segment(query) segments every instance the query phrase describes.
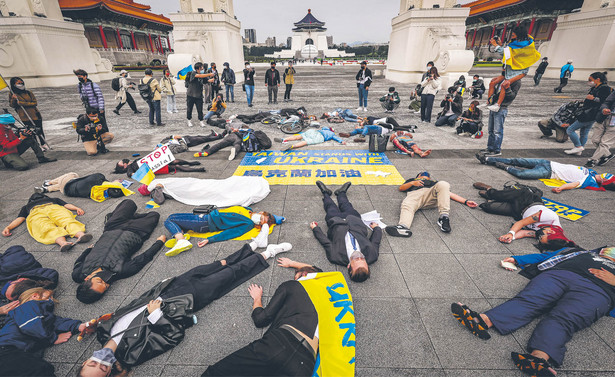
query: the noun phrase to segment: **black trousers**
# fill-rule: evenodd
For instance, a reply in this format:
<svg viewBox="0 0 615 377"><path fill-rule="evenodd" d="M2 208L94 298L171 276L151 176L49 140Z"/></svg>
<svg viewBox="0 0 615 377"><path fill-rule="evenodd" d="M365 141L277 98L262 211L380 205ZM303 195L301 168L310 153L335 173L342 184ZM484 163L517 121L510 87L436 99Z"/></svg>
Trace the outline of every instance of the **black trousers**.
<svg viewBox="0 0 615 377"><path fill-rule="evenodd" d="M348 199L346 193L340 193L338 196L337 194L339 207L334 202L330 195L324 195L323 200L324 209L326 213L325 220L328 222L331 218L336 217L346 218L351 215L356 216L360 218L362 216L354 208Z"/></svg>
<svg viewBox="0 0 615 377"><path fill-rule="evenodd" d="M31 121L27 120L22 122L27 126L33 127L35 130L39 141L41 145L46 144L44 132L43 127L43 122L42 118L40 118L31 122Z"/></svg>
<svg viewBox="0 0 615 377"><path fill-rule="evenodd" d="M524 189L506 188L501 190L493 189L494 188L487 190L488 201L479 205L481 209L488 213L505 216L509 216L519 220L522 216L522 211L534 203L538 204L542 204L542 201L530 192Z"/></svg>
<svg viewBox="0 0 615 377"><path fill-rule="evenodd" d="M241 249L225 258L227 264L224 266L218 261L205 265L198 266L176 277L173 281L163 292L162 297L173 297L185 294L192 294L194 299L194 311L198 311L202 309L213 301L223 296L251 278L270 267L260 253L253 252L249 244L245 244Z"/></svg>
<svg viewBox="0 0 615 377"><path fill-rule="evenodd" d="M136 112L138 111L136 105L136 104L131 94L127 91L126 94L126 100L125 102L121 102L117 105L116 110L118 111L122 108L125 103L128 103L129 107L134 111L132 112Z"/></svg>
<svg viewBox="0 0 615 377"><path fill-rule="evenodd" d="M563 88L568 85L568 78L560 78L560 85L557 87L556 87L554 91L558 93L561 93Z"/></svg>
<svg viewBox="0 0 615 377"><path fill-rule="evenodd" d="M215 141L223 138L222 134L218 134L214 135L212 131L212 134L205 136L200 135L192 136L183 136L184 141L185 140L188 147L191 147L206 143L207 142Z"/></svg>
<svg viewBox="0 0 615 377"><path fill-rule="evenodd" d="M284 99L290 99L290 96L293 84L286 84L286 88L284 96Z"/></svg>
<svg viewBox="0 0 615 377"><path fill-rule="evenodd" d="M159 222L160 214L157 212L152 212L136 214L137 206L135 202L130 199L124 199L114 210L114 211L107 215L104 231L119 229L131 231L135 233L141 237L143 241L147 240Z"/></svg>
<svg viewBox="0 0 615 377"><path fill-rule="evenodd" d="M203 110L203 98L188 96L186 97L187 103L187 119L191 121L192 117L193 108L196 104L196 108L199 121L201 121L204 119Z"/></svg>
<svg viewBox="0 0 615 377"><path fill-rule="evenodd" d="M241 149L242 140L237 133L232 132L224 137L221 141L202 151L209 155L213 154L222 149L231 146L235 147L238 153Z"/></svg>
<svg viewBox="0 0 615 377"><path fill-rule="evenodd" d="M12 346L8 346L4 347L0 347L0 376L48 376L55 377L55 370L54 366L35 354L22 351Z"/></svg>
<svg viewBox="0 0 615 377"><path fill-rule="evenodd" d="M435 96L431 94L422 94L421 97L421 120L427 122L431 122L431 118L434 100Z"/></svg>
<svg viewBox="0 0 615 377"><path fill-rule="evenodd" d="M315 363L315 359L303 345L286 330L278 328L269 330L262 338L251 343L212 365L201 376L312 376Z"/></svg>

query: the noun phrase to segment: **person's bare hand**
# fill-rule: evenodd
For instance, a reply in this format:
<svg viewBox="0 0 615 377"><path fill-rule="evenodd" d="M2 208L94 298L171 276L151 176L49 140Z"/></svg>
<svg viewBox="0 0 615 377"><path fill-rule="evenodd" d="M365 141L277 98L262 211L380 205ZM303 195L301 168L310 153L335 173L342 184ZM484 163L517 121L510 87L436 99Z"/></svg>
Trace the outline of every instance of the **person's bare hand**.
<svg viewBox="0 0 615 377"><path fill-rule="evenodd" d="M560 187L556 187L551 190L554 193L560 193L562 192L562 188Z"/></svg>
<svg viewBox="0 0 615 377"><path fill-rule="evenodd" d="M96 128L97 131L101 131L102 129L102 125L97 125Z"/></svg>
<svg viewBox="0 0 615 377"><path fill-rule="evenodd" d="M369 87L366 87L365 90L368 91L369 91Z"/></svg>
<svg viewBox="0 0 615 377"><path fill-rule="evenodd" d="M589 94L586 96L586 99L591 100L593 101L595 98L593 95Z"/></svg>
<svg viewBox="0 0 615 377"><path fill-rule="evenodd" d="M500 242L510 244L513 240L513 235L510 233L508 233L504 235L499 237L499 240Z"/></svg>
<svg viewBox="0 0 615 377"><path fill-rule="evenodd" d="M85 126L85 131L89 132L90 130L90 126L88 125Z"/></svg>
<svg viewBox="0 0 615 377"><path fill-rule="evenodd" d="M608 271L603 268L599 269L596 269L590 268L589 271L591 274L610 285L615 286L615 275L612 273Z"/></svg>
<svg viewBox="0 0 615 377"><path fill-rule="evenodd" d="M165 235L162 235L158 237L157 240L159 240L163 242L166 242L167 239Z"/></svg>
<svg viewBox="0 0 615 377"><path fill-rule="evenodd" d="M70 333L72 332L66 332L58 334L58 336L56 340L53 344L55 345L67 342L70 338L72 334Z"/></svg>
<svg viewBox="0 0 615 377"><path fill-rule="evenodd" d="M210 239L204 239L203 241L199 241L197 245L200 247L203 247L208 244L209 240Z"/></svg>
<svg viewBox="0 0 615 377"><path fill-rule="evenodd" d="M83 209L79 208L77 208L76 211L77 215L81 216L85 214L85 211Z"/></svg>
<svg viewBox="0 0 615 377"><path fill-rule="evenodd" d="M151 300L147 305L147 309L150 315L151 314L157 309L160 309L162 301L160 300Z"/></svg>
<svg viewBox="0 0 615 377"><path fill-rule="evenodd" d="M602 112L603 114L604 115L609 115L611 114L611 110L607 108L605 108L605 110L604 108Z"/></svg>
<svg viewBox="0 0 615 377"><path fill-rule="evenodd" d="M0 306L0 315L5 315L12 310L19 306L20 304L18 300L16 300L2 306Z"/></svg>
<svg viewBox="0 0 615 377"><path fill-rule="evenodd" d="M478 203L477 202L468 200L466 204L467 204L467 206L471 208L474 208L478 207Z"/></svg>
<svg viewBox="0 0 615 377"><path fill-rule="evenodd" d="M83 332L88 326L88 324L87 323L84 323L80 324L78 328L79 332Z"/></svg>
<svg viewBox="0 0 615 377"><path fill-rule="evenodd" d="M379 226L378 225L378 224L374 222L371 222L370 225L371 228L374 229Z"/></svg>
<svg viewBox="0 0 615 377"><path fill-rule="evenodd" d="M292 265L293 261L290 259L285 257L281 257L277 259L278 265L278 266L288 268L292 267Z"/></svg>
<svg viewBox="0 0 615 377"><path fill-rule="evenodd" d="M566 128L570 126L571 125L567 123L563 123L561 126L561 127Z"/></svg>
<svg viewBox="0 0 615 377"><path fill-rule="evenodd" d="M340 144L344 145L347 145L346 141L344 141Z"/></svg>
<svg viewBox="0 0 615 377"><path fill-rule="evenodd" d="M413 182L413 185L417 187L422 187L424 186L424 182L422 180L418 180Z"/></svg>
<svg viewBox="0 0 615 377"><path fill-rule="evenodd" d="M7 227L5 227L2 232L2 234L4 237L8 237L12 235L12 234L9 228Z"/></svg>
<svg viewBox="0 0 615 377"><path fill-rule="evenodd" d="M254 300L258 300L262 298L263 292L263 288L260 286L255 284L251 284L248 289L250 295L253 299Z"/></svg>
<svg viewBox="0 0 615 377"><path fill-rule="evenodd" d="M315 222L311 222L310 224L310 228L313 229L318 226L318 223L314 221Z"/></svg>
<svg viewBox="0 0 615 377"><path fill-rule="evenodd" d="M504 259L503 258L502 262L511 263L515 265L517 265L517 263L515 259L511 257L509 257ZM509 271L514 271L513 269L505 267L502 267Z"/></svg>

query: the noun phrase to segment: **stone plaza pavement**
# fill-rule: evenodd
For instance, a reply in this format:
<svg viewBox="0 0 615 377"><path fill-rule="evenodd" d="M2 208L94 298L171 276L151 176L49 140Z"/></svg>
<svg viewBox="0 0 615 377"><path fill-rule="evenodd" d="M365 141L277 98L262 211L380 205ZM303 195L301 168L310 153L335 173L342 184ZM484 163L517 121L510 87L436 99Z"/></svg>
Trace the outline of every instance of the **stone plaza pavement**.
<svg viewBox="0 0 615 377"><path fill-rule="evenodd" d="M417 212L412 229L414 235L409 240L383 236L379 261L372 266L371 278L364 283L350 283L357 323L357 376L521 376L510 360L510 351L522 352L537 321L509 336L494 334L490 341L481 341L459 326L450 313L450 303L459 300L478 310L486 310L514 296L527 283L527 279L499 267L499 261L510 255L537 252L531 240L518 240L507 246L498 242L497 237L507 232L513 220L488 214L452 202L450 235L439 232L436 209ZM116 161L135 153L148 153L165 135L207 133L198 126L188 130L185 121L185 95L178 95L179 114L164 113L166 101L162 100L164 127L149 127L145 114L135 115L125 105L121 118L110 112L115 103L109 82L103 82L109 127L117 138L109 147L112 153L88 158L69 123L83 110L75 87L34 89L53 151L47 153L60 160L22 173L0 168L0 222L4 228L15 216L36 185L70 170L83 175L102 171L110 180L120 177L110 174ZM241 247L241 242L231 241L194 249L169 259L161 253L136 276L117 282L99 303L83 306L74 298L76 286L70 278L73 262L86 246L78 245L71 252L61 255L57 247L37 244L22 225L8 238L0 237L0 250L19 243L34 253L43 266L60 271L57 314L85 320L115 310L166 277L176 276L194 266L220 259ZM199 321L177 348L135 369L133 376L198 376L210 364L261 336L264 330L255 328L250 318L252 301L244 284L197 314ZM479 164L472 154L486 145L486 140L457 137L449 127L438 128L418 122L418 115L407 112L409 85L397 85L403 102L395 116L401 124L419 124L416 139L421 147L435 150L430 157L422 159L386 153L404 177L413 177L420 171L429 170L436 179L450 181L453 192L482 203L471 183L481 181L498 186L513 178L505 172ZM545 79L536 89L530 76L525 78L517 100L510 109L505 128L504 157L541 157L568 163L583 164L590 152L586 151L583 157L569 157L562 152L572 145L541 139L536 120L551 115L564 101L585 96L587 86L584 81L572 82L561 95L554 96L555 79ZM291 242L295 248L285 256L330 270L345 270L329 263L307 225L314 220L325 224L320 192L313 186L271 186L271 194L252 208L285 216L288 222L274 229L269 242ZM312 67L298 67L292 106L305 106L312 115L338 107L354 109L358 104L354 76L358 67ZM561 220L568 236L587 249L615 243L614 193L576 190L559 194L545 193L549 198L592 212L577 222ZM565 364L558 371L558 376L612 376L615 371L615 319L603 317L593 326L578 333L569 344ZM396 224L404 195L393 186L352 186L348 195L360 213L378 210L386 224ZM74 337L69 342L49 348L44 356L55 364L58 376L74 375L74 369L100 345L92 336L79 343ZM96 238L102 233L104 216L120 202L116 198L99 204L87 199L68 198L87 212L79 218ZM262 68L257 68L256 106L249 110L240 85L236 89L236 100L223 115L250 114L267 107ZM202 178L225 178L231 176L241 160L227 161L228 150L201 160L208 172L193 175ZM294 276L291 271L272 265L249 282L263 285L266 302L280 283ZM158 209L162 220L144 247L148 247L159 234L168 234L161 223L170 213L190 211L191 207L169 200ZM377 100L393 84L377 76L370 90L370 114L383 114ZM350 143L345 147L329 144L325 148L367 149L365 144ZM253 127L268 130L271 138L282 135L275 127L258 124ZM143 209L146 199L138 194L130 197ZM349 131L353 124L333 125L338 130ZM277 108L284 107L282 87ZM136 97L139 109L146 110L144 102ZM612 165L596 169L601 173L612 169ZM484 71L479 73L490 78L495 71ZM0 105L6 108L6 91ZM32 153L24 155L35 164ZM547 191L539 181L533 184ZM192 159L187 153L180 158Z"/></svg>

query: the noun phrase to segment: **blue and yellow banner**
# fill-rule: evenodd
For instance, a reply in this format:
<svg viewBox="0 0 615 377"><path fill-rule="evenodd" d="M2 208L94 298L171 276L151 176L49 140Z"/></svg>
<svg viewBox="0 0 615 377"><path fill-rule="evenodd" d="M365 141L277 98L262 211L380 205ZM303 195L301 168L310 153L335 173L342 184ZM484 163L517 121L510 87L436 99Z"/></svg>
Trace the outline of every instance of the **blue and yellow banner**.
<svg viewBox="0 0 615 377"><path fill-rule="evenodd" d="M550 209L557 213L558 216L567 219L571 221L577 221L591 212L584 210L567 205L551 200L547 198L543 197L542 199L545 206Z"/></svg>
<svg viewBox="0 0 615 377"><path fill-rule="evenodd" d="M514 70L522 70L530 67L541 58L541 54L535 49L534 39L530 36L528 36L528 40L522 41L515 41L504 47L503 64L508 65Z"/></svg>
<svg viewBox="0 0 615 377"><path fill-rule="evenodd" d="M193 69L192 65L189 65L178 72L177 77L177 79L184 80L185 80L186 76L189 72L193 71Z"/></svg>
<svg viewBox="0 0 615 377"><path fill-rule="evenodd" d="M272 185L313 185L319 179L326 184L339 185L349 181L359 185L401 185L405 181L397 170L384 153L374 153L367 150L317 150L295 151L263 151L246 154L234 174L236 176L255 176L265 178Z"/></svg>
<svg viewBox="0 0 615 377"><path fill-rule="evenodd" d="M346 281L340 271L310 274L299 280L310 298L318 314L318 326L319 348L313 377L354 376L355 368L356 337L354 309L351 294Z"/></svg>

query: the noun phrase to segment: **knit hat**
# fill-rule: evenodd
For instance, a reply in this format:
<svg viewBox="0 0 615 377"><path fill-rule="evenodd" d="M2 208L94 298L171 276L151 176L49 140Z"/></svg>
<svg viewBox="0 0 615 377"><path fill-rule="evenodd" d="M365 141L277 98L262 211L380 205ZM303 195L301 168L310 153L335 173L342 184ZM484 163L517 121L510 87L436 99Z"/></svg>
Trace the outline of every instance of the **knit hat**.
<svg viewBox="0 0 615 377"><path fill-rule="evenodd" d="M418 173L416 177L417 178L421 176L425 176L429 178L430 178L430 176L429 172L425 171Z"/></svg>
<svg viewBox="0 0 615 377"><path fill-rule="evenodd" d="M274 215L272 214L273 218L274 217L276 224L277 225L281 225L286 220L285 217L281 216Z"/></svg>
<svg viewBox="0 0 615 377"><path fill-rule="evenodd" d="M0 114L0 124L7 125L14 124L15 122L15 118L10 114Z"/></svg>
<svg viewBox="0 0 615 377"><path fill-rule="evenodd" d="M148 185L144 184L138 188L139 193L140 193L144 196L150 195L151 192L148 189Z"/></svg>

